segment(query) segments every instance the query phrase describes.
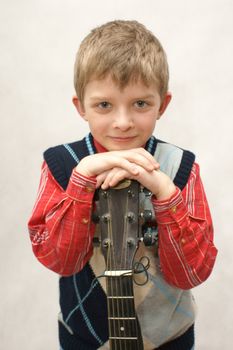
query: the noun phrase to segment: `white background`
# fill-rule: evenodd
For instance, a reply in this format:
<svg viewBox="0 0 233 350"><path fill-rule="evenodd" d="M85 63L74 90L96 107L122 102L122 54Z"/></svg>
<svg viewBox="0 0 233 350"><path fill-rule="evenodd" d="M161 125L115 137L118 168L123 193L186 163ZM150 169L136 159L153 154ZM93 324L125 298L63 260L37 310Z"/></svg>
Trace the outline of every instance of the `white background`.
<svg viewBox="0 0 233 350"><path fill-rule="evenodd" d="M215 225L215 243L220 250L214 272L205 284L193 290L199 306L199 313L196 325L197 350L231 349L233 340L232 255L232 174L233 168L232 147L232 105L233 2L229 0L198 0L194 1L180 0L173 1L163 0L100 0L96 1L62 0L0 0L0 110L1 172L0 203L1 207L0 282L0 350L53 350L58 349L57 333L58 293L57 276L38 263L32 253L27 230L27 222L33 206L37 190L43 151L49 146L77 140L87 132L87 127L70 104L73 91L73 66L75 54L82 38L95 26L114 19L135 19L143 23L159 37L167 53L171 72L170 89L173 94L173 100L164 116L156 126L155 136L196 152Z"/></svg>

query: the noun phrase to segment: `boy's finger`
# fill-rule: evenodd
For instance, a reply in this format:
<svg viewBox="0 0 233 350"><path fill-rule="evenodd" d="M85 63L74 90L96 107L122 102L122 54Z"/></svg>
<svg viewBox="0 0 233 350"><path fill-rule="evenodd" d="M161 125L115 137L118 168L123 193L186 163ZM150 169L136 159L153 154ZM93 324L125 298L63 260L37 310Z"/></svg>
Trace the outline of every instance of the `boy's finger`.
<svg viewBox="0 0 233 350"><path fill-rule="evenodd" d="M156 162L153 158L148 156L147 154L140 152L132 152L130 155L130 156L129 160L134 163L142 167L146 170L149 171L153 171L158 166Z"/></svg>
<svg viewBox="0 0 233 350"><path fill-rule="evenodd" d="M151 154L144 149L142 148L137 148L137 149L121 151L117 151L116 154L127 159L131 162L133 162L141 166L147 170L150 171L159 169L159 164Z"/></svg>
<svg viewBox="0 0 233 350"><path fill-rule="evenodd" d="M114 156L116 157L111 158L111 161L114 169L114 167L122 168L129 172L129 173L133 175L137 175L138 173L138 169L137 164L126 159L118 156Z"/></svg>
<svg viewBox="0 0 233 350"><path fill-rule="evenodd" d="M126 178L128 178L132 176L125 170L121 168L115 168L109 173L102 185L102 189L105 189L109 187L113 187L115 186L121 181Z"/></svg>

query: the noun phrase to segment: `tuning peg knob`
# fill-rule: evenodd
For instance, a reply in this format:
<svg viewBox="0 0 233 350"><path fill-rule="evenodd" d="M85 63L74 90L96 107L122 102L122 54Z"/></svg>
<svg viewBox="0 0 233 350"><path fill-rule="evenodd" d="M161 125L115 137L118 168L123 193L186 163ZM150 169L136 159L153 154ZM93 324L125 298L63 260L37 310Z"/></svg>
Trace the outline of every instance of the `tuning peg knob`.
<svg viewBox="0 0 233 350"><path fill-rule="evenodd" d="M153 217L152 211L150 210L144 210L142 214L142 216L145 224L146 223L151 222Z"/></svg>
<svg viewBox="0 0 233 350"><path fill-rule="evenodd" d="M100 215L99 217L98 213L94 212L92 214L92 221L95 223L99 223L100 219Z"/></svg>
<svg viewBox="0 0 233 350"><path fill-rule="evenodd" d="M157 228L147 227L147 228L144 232L143 239L143 243L144 241L145 246L151 246L157 243L158 239L158 232Z"/></svg>

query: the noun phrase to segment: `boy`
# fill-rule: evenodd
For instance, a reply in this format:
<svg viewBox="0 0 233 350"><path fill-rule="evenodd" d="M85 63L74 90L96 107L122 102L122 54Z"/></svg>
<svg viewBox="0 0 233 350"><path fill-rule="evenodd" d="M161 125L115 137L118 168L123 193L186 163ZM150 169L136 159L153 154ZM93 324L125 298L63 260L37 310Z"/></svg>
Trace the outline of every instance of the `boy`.
<svg viewBox="0 0 233 350"><path fill-rule="evenodd" d="M144 349L169 349L190 350L194 348L194 335L195 305L190 289L205 281L212 271L217 251L213 243L213 231L210 213L200 177L198 164L194 160L194 155L190 152L161 141L152 136L156 122L163 114L172 98L168 90L168 67L165 53L160 43L150 31L136 21L113 21L95 29L85 38L81 44L76 58L74 79L76 94L73 98L73 102L80 116L89 124L90 134L80 141L51 148L45 152L40 185L37 199L29 225L30 236L34 253L40 262L60 275L60 298L61 312L59 316L59 335L61 350L80 350L109 349L106 296L101 284L101 280L96 278L104 271L101 258L93 253L93 239L96 226L91 219L94 205L94 193L97 188L107 189L114 186L123 179L135 179L152 193L151 201L158 227L158 257L154 247L146 247L141 242L137 255L149 258L148 282L143 286L135 286L135 303L143 337ZM121 348L126 350L130 349L126 344Z"/></svg>

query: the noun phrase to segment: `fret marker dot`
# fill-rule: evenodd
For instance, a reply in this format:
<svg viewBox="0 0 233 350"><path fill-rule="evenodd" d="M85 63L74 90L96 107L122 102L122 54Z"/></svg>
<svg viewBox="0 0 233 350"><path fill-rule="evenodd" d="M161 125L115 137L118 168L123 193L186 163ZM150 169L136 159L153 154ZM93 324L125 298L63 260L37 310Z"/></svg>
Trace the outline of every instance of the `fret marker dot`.
<svg viewBox="0 0 233 350"><path fill-rule="evenodd" d="M123 331L124 331L124 327L120 327L120 330Z"/></svg>

